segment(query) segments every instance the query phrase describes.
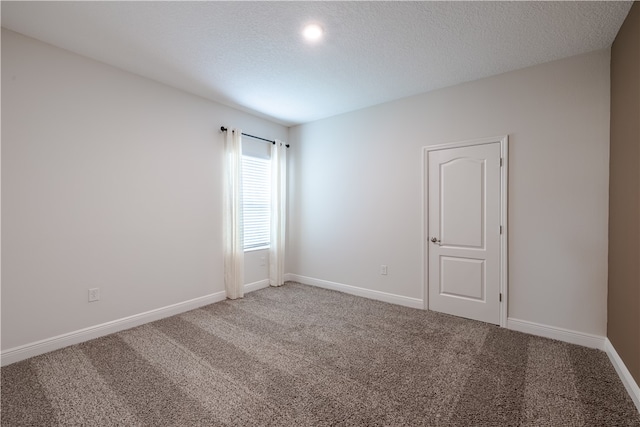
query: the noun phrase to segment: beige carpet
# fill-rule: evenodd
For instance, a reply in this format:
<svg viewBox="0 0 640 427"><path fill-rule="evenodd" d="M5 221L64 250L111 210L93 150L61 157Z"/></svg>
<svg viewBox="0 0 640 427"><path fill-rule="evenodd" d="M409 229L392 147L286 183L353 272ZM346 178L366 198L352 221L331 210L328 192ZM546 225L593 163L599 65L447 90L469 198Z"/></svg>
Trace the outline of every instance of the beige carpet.
<svg viewBox="0 0 640 427"><path fill-rule="evenodd" d="M222 302L166 319L27 360L1 369L1 420L3 426L110 426L331 426L640 426L640 417L604 352L522 334L477 322L431 312L406 308L294 283L249 293L243 300Z"/></svg>

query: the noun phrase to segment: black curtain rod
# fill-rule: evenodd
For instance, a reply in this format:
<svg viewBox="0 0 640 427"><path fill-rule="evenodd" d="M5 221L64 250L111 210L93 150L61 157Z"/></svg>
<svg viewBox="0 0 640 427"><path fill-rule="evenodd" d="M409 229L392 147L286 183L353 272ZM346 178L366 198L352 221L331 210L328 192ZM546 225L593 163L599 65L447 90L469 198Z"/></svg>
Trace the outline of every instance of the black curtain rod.
<svg viewBox="0 0 640 427"><path fill-rule="evenodd" d="M275 145L276 143L276 141L267 139L260 137L244 133L241 134L244 136L245 136L256 139L271 143ZM223 132L227 132L228 130L226 127L222 126L221 126L220 130ZM286 147L289 148L289 144L285 144Z"/></svg>

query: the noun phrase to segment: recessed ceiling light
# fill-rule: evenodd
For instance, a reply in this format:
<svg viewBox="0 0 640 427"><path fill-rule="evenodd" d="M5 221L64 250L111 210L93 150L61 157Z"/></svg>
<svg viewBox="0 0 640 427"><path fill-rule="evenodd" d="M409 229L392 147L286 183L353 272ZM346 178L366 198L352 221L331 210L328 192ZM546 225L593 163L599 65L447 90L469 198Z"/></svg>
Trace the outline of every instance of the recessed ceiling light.
<svg viewBox="0 0 640 427"><path fill-rule="evenodd" d="M307 40L311 41L315 41L319 40L322 36L324 31L322 27L320 25L316 24L309 24L304 27L303 31L303 35Z"/></svg>

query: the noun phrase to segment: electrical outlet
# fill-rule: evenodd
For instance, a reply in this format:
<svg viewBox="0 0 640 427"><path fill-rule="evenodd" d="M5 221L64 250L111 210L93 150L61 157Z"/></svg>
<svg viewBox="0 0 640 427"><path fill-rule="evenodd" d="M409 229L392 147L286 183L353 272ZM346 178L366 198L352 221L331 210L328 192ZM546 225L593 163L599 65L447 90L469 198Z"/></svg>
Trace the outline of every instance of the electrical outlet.
<svg viewBox="0 0 640 427"><path fill-rule="evenodd" d="M100 298L100 292L99 288L90 288L88 292L88 298L89 302L91 302L98 301Z"/></svg>
<svg viewBox="0 0 640 427"><path fill-rule="evenodd" d="M387 275L388 273L387 265L381 265L380 270L380 274L383 275Z"/></svg>

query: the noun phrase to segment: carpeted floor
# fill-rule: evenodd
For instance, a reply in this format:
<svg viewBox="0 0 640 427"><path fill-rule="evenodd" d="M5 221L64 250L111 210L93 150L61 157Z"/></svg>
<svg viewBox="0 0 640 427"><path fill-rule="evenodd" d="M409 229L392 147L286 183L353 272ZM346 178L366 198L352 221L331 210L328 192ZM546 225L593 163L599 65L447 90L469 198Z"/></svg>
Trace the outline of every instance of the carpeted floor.
<svg viewBox="0 0 640 427"><path fill-rule="evenodd" d="M1 369L1 420L3 426L53 426L57 425L122 426L480 426L640 426L640 417L604 352L532 336L465 319L392 305L291 282L281 288L268 288L248 294L243 300L222 302L122 332L23 361Z"/></svg>

